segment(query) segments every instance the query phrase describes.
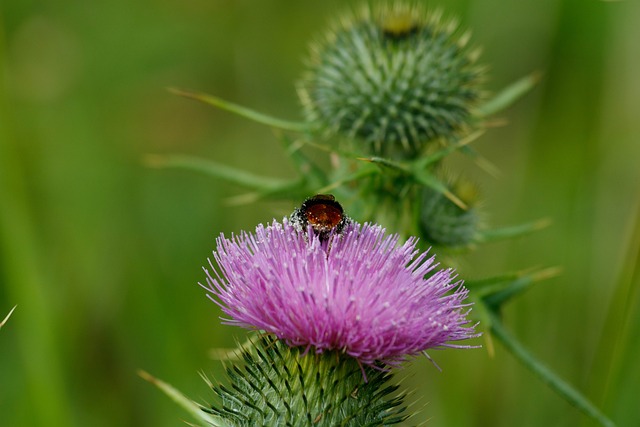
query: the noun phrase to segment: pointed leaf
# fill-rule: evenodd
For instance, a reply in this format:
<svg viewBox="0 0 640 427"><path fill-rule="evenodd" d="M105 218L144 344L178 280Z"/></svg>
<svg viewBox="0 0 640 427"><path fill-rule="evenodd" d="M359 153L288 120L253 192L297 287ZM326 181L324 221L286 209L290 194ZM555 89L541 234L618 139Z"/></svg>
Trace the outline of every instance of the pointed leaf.
<svg viewBox="0 0 640 427"><path fill-rule="evenodd" d="M295 122L278 119L270 116L222 99L211 95L174 88L167 89L172 93L180 96L196 100L204 103L227 111L238 115L264 125L285 130L300 132L306 132L311 130L309 124L302 122Z"/></svg>
<svg viewBox="0 0 640 427"><path fill-rule="evenodd" d="M520 79L508 86L483 105L478 108L477 113L480 117L486 117L496 113L504 109L512 104L532 89L536 85L540 78L540 72L535 72Z"/></svg>
<svg viewBox="0 0 640 427"><path fill-rule="evenodd" d="M381 157L372 157L362 158L362 157L357 159L376 164L381 166L387 168L405 173L410 175L410 168L406 165L399 162L394 161L390 159Z"/></svg>
<svg viewBox="0 0 640 427"><path fill-rule="evenodd" d="M483 230L479 232L477 243L487 242L510 239L523 236L548 227L551 223L551 219L541 219L536 221L519 225L488 230Z"/></svg>
<svg viewBox="0 0 640 427"><path fill-rule="evenodd" d="M263 199L280 200L298 200L306 198L311 194L317 193L316 188L309 189L307 184L302 180L292 181L287 185L257 192L252 192L231 197L225 200L230 205L246 205Z"/></svg>
<svg viewBox="0 0 640 427"><path fill-rule="evenodd" d="M170 155L166 156L154 155L147 155L144 160L148 166L158 168L178 168L187 169L199 172L219 178L247 187L261 191L272 191L276 189L292 185L292 182L283 180L260 176L246 171L205 159L183 155Z"/></svg>
<svg viewBox="0 0 640 427"><path fill-rule="evenodd" d="M473 292L477 292L481 295L486 295L491 292L485 289L491 289L497 286L503 286L499 289L504 289L507 283L520 278L524 274L521 272L511 272L513 273L508 273L498 276L480 279L469 279L465 280L465 287Z"/></svg>
<svg viewBox="0 0 640 427"><path fill-rule="evenodd" d="M0 323L0 329L3 327L11 316L17 306L14 306L9 312L6 316Z"/></svg>
<svg viewBox="0 0 640 427"><path fill-rule="evenodd" d="M156 386L175 402L199 421L203 421L209 425L217 427L232 427L228 422L221 418L205 412L204 408L186 397L172 386L156 378L144 371L139 371L138 374L145 380Z"/></svg>
<svg viewBox="0 0 640 427"><path fill-rule="evenodd" d="M558 276L562 269L555 267L551 267L528 274L523 275L513 280L500 283L493 287L484 287L482 291L477 293L482 296L482 298L485 304L494 310L498 310L503 304L515 296L520 294L528 289L538 282L547 279Z"/></svg>

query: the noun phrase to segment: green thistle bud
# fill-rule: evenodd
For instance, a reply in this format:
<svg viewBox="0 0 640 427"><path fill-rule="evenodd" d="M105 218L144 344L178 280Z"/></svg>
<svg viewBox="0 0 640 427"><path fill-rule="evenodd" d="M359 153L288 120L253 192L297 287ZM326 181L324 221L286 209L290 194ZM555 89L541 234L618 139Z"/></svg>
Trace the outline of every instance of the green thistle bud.
<svg viewBox="0 0 640 427"><path fill-rule="evenodd" d="M210 412L224 419L234 426L257 426L261 425L286 426L385 426L399 423L407 417L403 415L402 396L394 395L398 387L388 385L391 374L380 369L359 365L355 359L333 352L304 354L299 348L291 348L279 340L266 336L256 340L255 345L243 351L244 366L233 366L227 369L230 386L217 385L212 387L219 398L219 403L213 406Z"/></svg>
<svg viewBox="0 0 640 427"><path fill-rule="evenodd" d="M479 83L483 72L474 64L478 53L467 48L468 35L457 36L457 24L442 21L440 14L426 12L416 5L391 3L372 8L365 7L362 12L342 19L325 37L323 41L313 46L309 69L300 83L299 91L308 121L331 134L336 134L365 141L368 150L376 154L405 158L415 157L429 141L439 138L449 138L463 130L471 121L471 111L480 96Z"/></svg>
<svg viewBox="0 0 640 427"><path fill-rule="evenodd" d="M441 193L427 187L422 191L419 217L419 223L423 236L429 243L441 246L459 247L472 243L477 239L480 220L477 208L478 191L476 187L468 181L456 180L450 185L452 193L467 205L466 209L457 205Z"/></svg>

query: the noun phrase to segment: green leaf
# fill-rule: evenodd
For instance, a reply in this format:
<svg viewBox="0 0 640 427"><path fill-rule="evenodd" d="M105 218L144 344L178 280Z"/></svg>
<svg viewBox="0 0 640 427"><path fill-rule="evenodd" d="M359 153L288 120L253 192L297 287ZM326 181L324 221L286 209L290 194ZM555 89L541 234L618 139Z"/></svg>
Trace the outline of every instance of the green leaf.
<svg viewBox="0 0 640 427"><path fill-rule="evenodd" d="M407 174L411 174L410 167L404 164L387 158L373 156L375 157L359 158L359 160L368 162L382 166L382 167L401 172Z"/></svg>
<svg viewBox="0 0 640 427"><path fill-rule="evenodd" d="M479 231L477 242L481 243L502 240L514 238L523 236L545 228L551 224L551 220L545 218L532 222L509 227L505 227L489 230L483 230Z"/></svg>
<svg viewBox="0 0 640 427"><path fill-rule="evenodd" d="M178 155L163 156L155 155L147 155L144 160L148 167L163 168L180 168L195 171L231 182L255 190L250 193L228 199L230 204L247 204L266 197L277 198L307 197L309 192L306 187L305 179L284 180L261 176L239 169L208 160L190 156Z"/></svg>
<svg viewBox="0 0 640 427"><path fill-rule="evenodd" d="M505 286L504 284L510 282L519 278L525 273L522 272L513 272L487 278L479 279L471 279L465 280L465 287L469 289L474 292L478 292L482 295L486 295L488 293L484 289L496 287L500 285Z"/></svg>
<svg viewBox="0 0 640 427"><path fill-rule="evenodd" d="M183 97L193 99L238 115L264 125L285 130L300 132L307 132L311 130L309 124L302 122L295 122L278 119L270 116L222 99L211 95L174 88L167 89L172 93Z"/></svg>
<svg viewBox="0 0 640 427"><path fill-rule="evenodd" d="M539 270L529 273L522 274L510 280L497 282L492 285L484 285L482 289L477 291L477 294L482 297L484 303L491 308L497 310L506 302L517 295L522 293L536 284L536 283L559 275L562 269L555 267L551 267L545 269Z"/></svg>
<svg viewBox="0 0 640 427"><path fill-rule="evenodd" d="M296 181L291 181L289 185L284 186L264 191L256 192L252 192L231 197L227 199L227 203L231 205L239 205L253 203L259 200L265 199L278 200L301 200L307 198L311 194L316 194L319 192L315 189L309 189L303 179Z"/></svg>
<svg viewBox="0 0 640 427"><path fill-rule="evenodd" d="M232 167L209 160L185 155L170 155L166 156L156 155L147 155L144 160L147 166L157 168L178 168L192 170L229 181L243 186L262 191L272 191L276 189L292 185L292 181L289 181L266 177L253 174L244 170Z"/></svg>
<svg viewBox="0 0 640 427"><path fill-rule="evenodd" d="M508 86L492 98L477 109L477 114L481 117L486 117L494 114L504 109L513 103L535 87L541 76L539 72L535 72L520 79Z"/></svg>
<svg viewBox="0 0 640 427"><path fill-rule="evenodd" d="M139 371L138 375L158 388L162 391L175 402L193 416L196 420L205 422L207 426L222 427L232 427L232 424L231 424L222 418L206 412L207 409L189 399L172 386L156 378L144 371Z"/></svg>

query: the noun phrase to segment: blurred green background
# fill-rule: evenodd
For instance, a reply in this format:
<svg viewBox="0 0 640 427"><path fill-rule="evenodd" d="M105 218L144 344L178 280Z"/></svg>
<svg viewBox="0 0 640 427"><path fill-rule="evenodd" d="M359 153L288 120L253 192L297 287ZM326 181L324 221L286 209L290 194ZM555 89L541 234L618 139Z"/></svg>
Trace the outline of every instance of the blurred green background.
<svg viewBox="0 0 640 427"><path fill-rule="evenodd" d="M188 171L148 169L141 160L148 153L193 154L275 177L292 177L293 171L270 129L166 92L168 85L206 91L283 118L301 118L295 87L309 42L347 2L164 0L59 1L5 0L0 4L0 243L0 319L17 303L18 308L0 334L0 426L180 426L189 416L135 373L141 368L165 380L200 402L212 395L197 373L220 377L221 365L209 357L210 348L230 346L246 332L219 324L219 310L197 285L217 234L248 228L290 212L295 203L266 203L230 207L224 200L244 190ZM487 223L500 226L546 217L554 220L553 227L520 240L485 246L462 260L461 277L480 277L537 266L563 266L563 275L542 283L509 305L504 321L532 352L596 403L621 426L640 426L640 316L638 286L640 167L640 2L587 0L429 1L473 30L473 42L484 47L482 61L490 66L489 89L496 90L534 70L544 72L538 88L502 115L508 125L491 130L475 146L503 172L496 180L462 158L456 162L482 185ZM443 373L420 358L401 371L419 414L412 422L436 426L595 426L552 392L497 345L493 357L485 349L432 353Z"/></svg>

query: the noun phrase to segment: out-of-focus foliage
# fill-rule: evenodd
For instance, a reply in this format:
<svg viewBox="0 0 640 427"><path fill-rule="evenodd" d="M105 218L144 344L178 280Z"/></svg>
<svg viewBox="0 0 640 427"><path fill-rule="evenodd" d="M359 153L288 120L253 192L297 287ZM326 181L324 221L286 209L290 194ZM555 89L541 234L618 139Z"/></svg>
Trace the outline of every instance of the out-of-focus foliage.
<svg viewBox="0 0 640 427"><path fill-rule="evenodd" d="M241 189L187 171L147 169L142 160L147 154L188 153L282 179L293 174L277 140L263 126L167 93L165 86L196 88L277 116L302 119L293 83L301 76L307 44L345 2L221 1L190 0L82 2L5 0L0 7L0 63L2 67L0 98L0 314L20 306L0 331L0 410L2 426L90 425L94 426L181 425L183 412L135 374L141 367L193 396L212 397L197 371L222 379L222 365L208 358L210 348L232 346L242 331L219 325L219 310L196 284L218 233L237 231L290 213L294 205L265 203L236 206L223 203ZM474 144L502 173L495 179L461 155L453 161L481 184L489 224L507 224L552 217L554 226L523 239L491 245L458 260L460 277L472 279L539 265L561 265L565 272L512 302L504 313L505 324L542 360L585 393L621 426L636 423L640 370L635 360L640 350L639 272L640 132L640 58L638 54L640 7L636 1L561 0L506 2L481 0L432 3L459 17L473 31L474 43L484 46L483 63L491 64L489 86L495 90L536 69L545 73L537 89L501 115L510 125L489 131ZM480 351L431 355L443 369L442 373L417 360L407 372L424 420L438 426L593 425L518 365L501 347L488 344Z"/></svg>

